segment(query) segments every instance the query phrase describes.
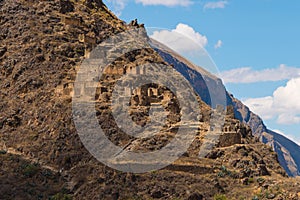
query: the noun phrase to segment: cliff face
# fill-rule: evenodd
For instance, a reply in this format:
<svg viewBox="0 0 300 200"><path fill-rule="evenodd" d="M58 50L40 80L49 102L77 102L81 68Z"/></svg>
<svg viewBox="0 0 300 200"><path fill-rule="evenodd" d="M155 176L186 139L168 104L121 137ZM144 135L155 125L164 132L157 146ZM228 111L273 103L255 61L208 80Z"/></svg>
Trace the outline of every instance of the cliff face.
<svg viewBox="0 0 300 200"><path fill-rule="evenodd" d="M1 99L0 106L0 172L1 198L7 199L149 199L212 199L215 194L224 194L230 199L262 197L274 196L282 199L297 199L300 186L296 181L287 179L286 174L277 161L277 156L270 148L253 138L249 127L235 119L233 110L229 108L225 114L225 125L217 133L220 137L214 149L204 158L198 158L199 149L205 142L205 136L210 133L209 120L214 109L199 98L197 102L203 112L197 124L198 131L195 139L185 154L172 164L160 170L141 174L126 173L109 168L94 158L83 145L76 131L72 109L72 97L79 94L74 89L74 83L83 61L90 56L93 57L92 49L112 35L143 26L134 23L127 25L118 19L98 0L75 1L65 0L40 1L2 0L0 4L1 9L0 22L0 95ZM172 139L176 133L176 123L180 121L179 106L176 98L166 88L154 84L143 87L135 93L131 91L132 98L130 99L132 120L142 126L149 121L147 115L151 106L159 104L169 112L167 123L161 133L149 139L137 139L124 133L117 125L111 113L109 102L112 95L112 88L122 75L136 71L138 65L149 63L157 63L168 65L167 61L174 60L179 64L174 66L184 70L188 65L174 58L166 59L150 47L122 55L108 66L105 74L99 80L95 96L97 120L112 143L129 151L141 152L158 150ZM197 86L205 87L201 80L193 79ZM142 28L140 33L145 33Z"/></svg>

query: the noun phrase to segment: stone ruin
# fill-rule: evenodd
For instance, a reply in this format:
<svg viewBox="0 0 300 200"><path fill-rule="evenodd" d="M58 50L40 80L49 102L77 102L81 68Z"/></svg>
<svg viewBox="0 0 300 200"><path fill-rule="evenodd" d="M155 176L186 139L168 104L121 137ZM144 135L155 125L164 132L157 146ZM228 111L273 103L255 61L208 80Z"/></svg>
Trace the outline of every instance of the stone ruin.
<svg viewBox="0 0 300 200"><path fill-rule="evenodd" d="M81 34L78 36L78 40L80 43L84 43L85 47L85 58L89 58L90 54L91 51L95 48L97 44L97 40L95 34L91 32L90 32L86 34ZM59 13L58 15L57 13L57 17L60 21L62 23L67 26L76 27L84 27L83 20L82 18Z"/></svg>
<svg viewBox="0 0 300 200"><path fill-rule="evenodd" d="M217 146L220 147L227 147L231 146L235 144L241 144L243 135L242 137L240 126L240 122L239 124L232 116L234 115L233 111L232 106L227 106L226 111L223 106L219 105L218 104L216 108L214 111L214 116L218 116L216 117L211 117L211 119L210 123L211 123L208 133L206 133L210 136L207 138L214 138L218 140L218 142ZM207 141L205 142L209 142L211 141ZM219 119L218 117L219 114Z"/></svg>
<svg viewBox="0 0 300 200"><path fill-rule="evenodd" d="M226 147L231 146L235 144L241 144L242 142L242 137L240 133L235 129L231 129L233 128L231 126L227 126L225 125L219 139L219 147Z"/></svg>
<svg viewBox="0 0 300 200"><path fill-rule="evenodd" d="M127 65L122 63L122 61L116 61L116 63L105 68L104 75L105 79L102 83L98 84L93 80L88 81L89 77L89 73L98 73L96 72L87 72L80 74L78 81L81 86L74 91L74 83L65 83L64 85L57 88L58 92L64 95L78 96L83 96L92 101L101 101L108 102L113 91L111 84L105 85L104 82L109 83L115 82L116 78L126 74L139 75L147 74L144 67ZM130 105L134 107L139 106L158 106L158 104L165 104L175 99L172 92L156 86L155 87L147 86L149 87L135 88L126 87L124 90L124 96L131 96ZM221 131L219 139L219 146L222 147L230 146L236 144L240 144L242 139L241 134L237 131L237 127L235 127L235 123L225 125L217 132ZM84 43L85 47L85 58L89 58L91 50L92 50L96 47L97 43L95 35L89 33L79 35L78 38L79 42ZM82 26L82 19L61 14L60 15L61 22L70 26ZM87 63L97 69L97 66L103 61L100 59L89 59ZM218 105L216 109L219 113L224 114L224 108ZM137 21L135 20L130 23L134 26L137 26ZM172 107L169 110L178 111L178 108ZM211 131L215 131L215 127L211 127ZM83 66L88 69L90 66Z"/></svg>

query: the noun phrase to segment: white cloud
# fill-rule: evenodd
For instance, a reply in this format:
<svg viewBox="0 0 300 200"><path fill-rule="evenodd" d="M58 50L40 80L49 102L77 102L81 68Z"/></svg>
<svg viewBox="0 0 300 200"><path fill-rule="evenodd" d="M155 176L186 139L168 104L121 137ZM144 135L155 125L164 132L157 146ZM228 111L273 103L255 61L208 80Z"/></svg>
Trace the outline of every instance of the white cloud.
<svg viewBox="0 0 300 200"><path fill-rule="evenodd" d="M295 124L300 123L300 78L296 78L290 80L285 87L279 87L273 94L273 106L277 109L279 113L281 113L278 118L278 123L285 124Z"/></svg>
<svg viewBox="0 0 300 200"><path fill-rule="evenodd" d="M224 43L220 40L218 40L214 47L216 49L221 48L223 44Z"/></svg>
<svg viewBox="0 0 300 200"><path fill-rule="evenodd" d="M166 30L159 31L155 31L150 37L164 44L175 51L179 52L180 53L189 52L200 49L206 46L208 42L207 37L197 32L191 27L185 24L179 23L176 28L170 31Z"/></svg>
<svg viewBox="0 0 300 200"><path fill-rule="evenodd" d="M155 5L172 6L188 6L194 3L190 0L135 0L136 3L141 3L146 6L147 5Z"/></svg>
<svg viewBox="0 0 300 200"><path fill-rule="evenodd" d="M269 119L273 118L275 114L272 109L273 101L273 97L269 96L265 97L259 98L250 98L243 101L243 103L249 107L251 111L257 114L266 120Z"/></svg>
<svg viewBox="0 0 300 200"><path fill-rule="evenodd" d="M251 69L253 68L247 67L239 68L226 71L222 72L221 76L224 82L229 83L249 83L260 82L273 81L288 80L292 78L300 77L300 68L294 67L289 67L283 64L276 68L271 68L258 71Z"/></svg>
<svg viewBox="0 0 300 200"><path fill-rule="evenodd" d="M110 4L112 10L117 17L120 17L127 3L127 0L107 0L107 3Z"/></svg>
<svg viewBox="0 0 300 200"><path fill-rule="evenodd" d="M214 9L221 8L225 8L225 6L229 3L226 1L219 1L215 2L208 2L204 5L204 9Z"/></svg>
<svg viewBox="0 0 300 200"><path fill-rule="evenodd" d="M193 4L193 1L191 0L135 0L135 3L141 3L145 6L154 5L161 5L169 7L179 6L183 6L185 7L189 6ZM105 4L106 3L116 15L116 16L120 17L129 0L106 0Z"/></svg>
<svg viewBox="0 0 300 200"><path fill-rule="evenodd" d="M274 92L272 96L261 98L255 98L247 99L243 101L245 105L247 105L251 110L259 115L264 119L272 119L272 118L276 119L278 124L300 124L300 77L298 78L293 78L287 82L286 86L277 88Z"/></svg>

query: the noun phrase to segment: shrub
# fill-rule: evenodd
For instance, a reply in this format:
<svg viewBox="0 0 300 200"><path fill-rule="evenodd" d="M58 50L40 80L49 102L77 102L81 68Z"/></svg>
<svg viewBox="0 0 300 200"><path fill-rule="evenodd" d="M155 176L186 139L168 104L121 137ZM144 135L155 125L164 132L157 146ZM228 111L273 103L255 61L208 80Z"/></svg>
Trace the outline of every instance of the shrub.
<svg viewBox="0 0 300 200"><path fill-rule="evenodd" d="M24 165L23 168L23 174L28 177L32 177L33 176L38 172L39 168L38 164L26 164L28 165Z"/></svg>
<svg viewBox="0 0 300 200"><path fill-rule="evenodd" d="M221 194L217 194L214 196L214 200L227 200L226 196Z"/></svg>
<svg viewBox="0 0 300 200"><path fill-rule="evenodd" d="M0 154L6 154L8 152L5 150L0 150Z"/></svg>
<svg viewBox="0 0 300 200"><path fill-rule="evenodd" d="M224 177L228 175L229 176L233 175L231 174L233 173L224 166L221 166L220 171L217 175L219 177Z"/></svg>
<svg viewBox="0 0 300 200"><path fill-rule="evenodd" d="M265 179L260 177L260 178L257 179L257 181L259 184L263 184L265 181Z"/></svg>
<svg viewBox="0 0 300 200"><path fill-rule="evenodd" d="M57 193L57 194L51 197L50 200L72 200L72 199L71 195L62 193Z"/></svg>
<svg viewBox="0 0 300 200"><path fill-rule="evenodd" d="M259 200L258 196L255 196L251 199L254 200Z"/></svg>
<svg viewBox="0 0 300 200"><path fill-rule="evenodd" d="M250 177L252 178L249 178L247 182L248 182L248 184L254 183L254 178Z"/></svg>

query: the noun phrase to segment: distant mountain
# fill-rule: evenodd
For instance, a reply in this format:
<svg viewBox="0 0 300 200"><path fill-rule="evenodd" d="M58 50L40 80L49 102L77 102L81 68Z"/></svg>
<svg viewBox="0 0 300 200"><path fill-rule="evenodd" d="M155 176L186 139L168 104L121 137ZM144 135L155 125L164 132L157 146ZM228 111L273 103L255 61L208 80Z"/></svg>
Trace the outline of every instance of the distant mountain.
<svg viewBox="0 0 300 200"><path fill-rule="evenodd" d="M300 147L295 143L289 139L275 132L268 129L264 124L261 118L257 115L250 111L250 109L228 92L226 92L226 97L227 105L232 105L234 109L235 118L244 123L250 126L251 129L254 136L258 137L262 142L271 146L277 152L279 161L282 166L286 171L289 176L296 176L300 175ZM191 84L204 102L213 107L217 106L211 101L209 92L213 92L215 94L210 94L215 97L225 89L225 87L220 79L201 68L194 65L180 56L175 54L166 47L154 41L152 42L160 48L156 48L156 50L168 63L173 65L175 69L185 76L185 77ZM206 82L209 82L214 89L210 91L207 88Z"/></svg>

